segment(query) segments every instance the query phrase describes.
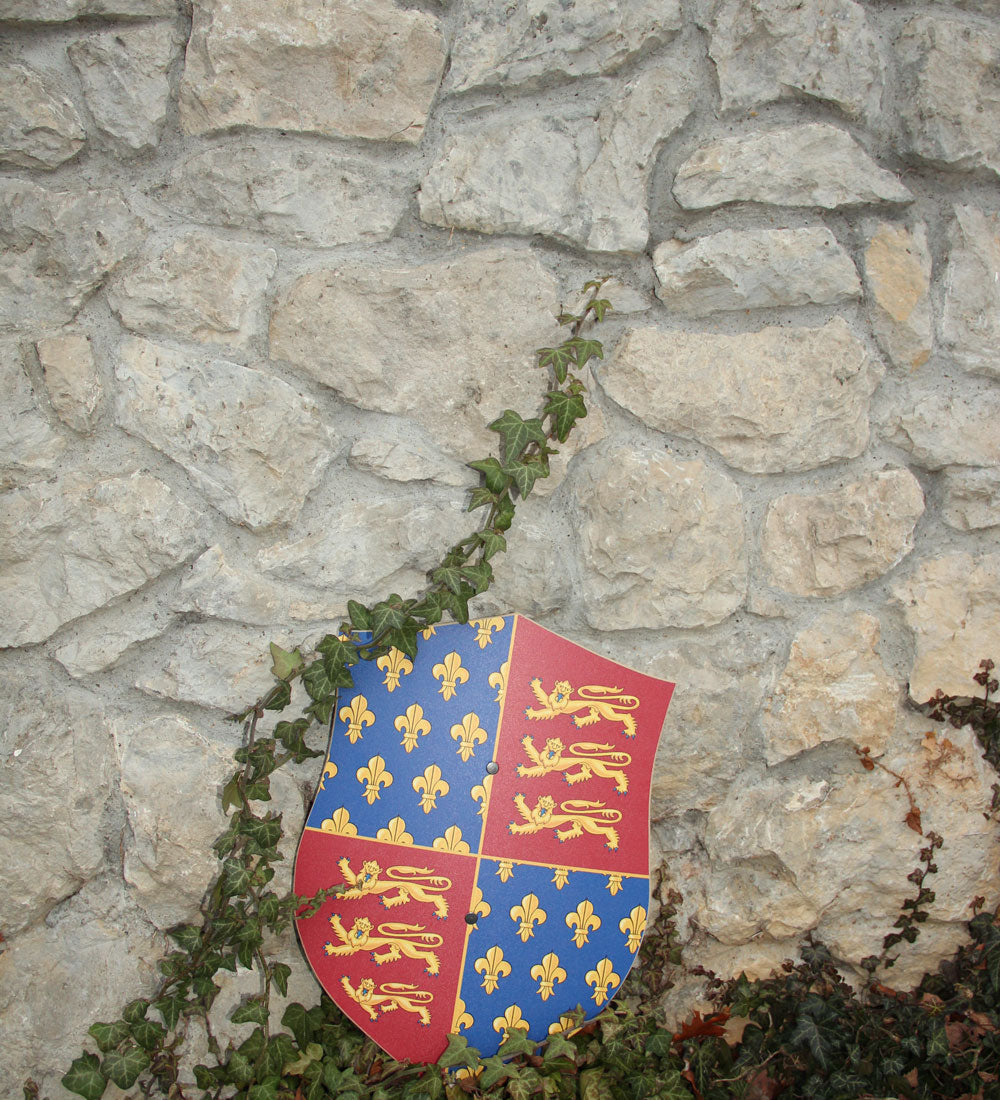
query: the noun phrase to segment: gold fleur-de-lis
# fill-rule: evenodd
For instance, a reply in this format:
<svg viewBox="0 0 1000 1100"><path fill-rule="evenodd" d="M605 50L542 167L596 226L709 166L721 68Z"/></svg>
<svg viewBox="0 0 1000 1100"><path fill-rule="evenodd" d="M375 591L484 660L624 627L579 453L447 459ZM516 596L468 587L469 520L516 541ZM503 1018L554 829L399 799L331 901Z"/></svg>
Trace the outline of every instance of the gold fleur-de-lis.
<svg viewBox="0 0 1000 1100"><path fill-rule="evenodd" d="M486 812L488 804L490 791L492 784L492 775L487 775L484 779L483 783L473 787L470 792L472 799L480 803L478 814L483 817Z"/></svg>
<svg viewBox="0 0 1000 1100"><path fill-rule="evenodd" d="M571 1014L562 1014L557 1021L551 1024L548 1030L548 1034L553 1035L563 1033L573 1034L579 1027L581 1017L579 1014L575 1016Z"/></svg>
<svg viewBox="0 0 1000 1100"><path fill-rule="evenodd" d="M386 826L379 829L376 834L376 840L402 845L413 845L415 839L406 829L406 824L402 817L396 816L389 821Z"/></svg>
<svg viewBox="0 0 1000 1100"><path fill-rule="evenodd" d="M608 876L606 888L614 897L622 888L622 874L617 873L613 873Z"/></svg>
<svg viewBox="0 0 1000 1100"><path fill-rule="evenodd" d="M338 772L336 764L329 760L324 767L319 788L321 790L325 790L326 780L336 776Z"/></svg>
<svg viewBox="0 0 1000 1100"><path fill-rule="evenodd" d="M444 660L434 665L432 669L433 677L442 681L439 691L445 701L450 700L456 693L457 685L466 683L469 679L469 671L462 666L461 657L457 652L451 652L445 656Z"/></svg>
<svg viewBox="0 0 1000 1100"><path fill-rule="evenodd" d="M628 917L622 919L619 923L619 930L626 935L626 945L628 950L634 953L638 950L647 922L647 916L646 909L641 906L636 906L630 912Z"/></svg>
<svg viewBox="0 0 1000 1100"><path fill-rule="evenodd" d="M496 873L504 884L513 876L513 859L500 859Z"/></svg>
<svg viewBox="0 0 1000 1100"><path fill-rule="evenodd" d="M464 840L460 829L457 825L451 825L442 836L435 838L431 847L436 850L466 854L471 852L469 843Z"/></svg>
<svg viewBox="0 0 1000 1100"><path fill-rule="evenodd" d="M429 640L431 637L436 635L436 627L432 625L422 630L421 633L424 640Z"/></svg>
<svg viewBox="0 0 1000 1100"><path fill-rule="evenodd" d="M502 1033L501 1047L513 1029L519 1029L527 1032L530 1027L528 1021L524 1019L521 1008L514 1003L506 1008L503 1015L495 1018L493 1022L494 1031Z"/></svg>
<svg viewBox="0 0 1000 1100"><path fill-rule="evenodd" d="M582 948L589 940L589 931L599 929L601 925L601 919L595 914L593 904L587 899L578 904L575 910L565 915L565 923L570 929L575 929L572 933L572 937L577 948Z"/></svg>
<svg viewBox="0 0 1000 1100"><path fill-rule="evenodd" d="M523 897L520 904L510 908L510 919L521 922L517 933L522 941L526 943L528 939L534 935L535 926L545 923L547 916L546 911L540 907L539 900L535 894L529 893Z"/></svg>
<svg viewBox="0 0 1000 1100"><path fill-rule="evenodd" d="M400 743L408 754L416 747L418 736L424 736L431 731L431 723L424 718L423 708L415 702L407 708L404 714L397 716L394 722L396 730L404 734Z"/></svg>
<svg viewBox="0 0 1000 1100"><path fill-rule="evenodd" d="M555 985L564 981L567 975L565 970L559 964L558 956L554 953L548 953L542 959L540 963L532 967L530 972L531 977L539 981L540 985L537 991L543 1001L549 999L553 994Z"/></svg>
<svg viewBox="0 0 1000 1100"><path fill-rule="evenodd" d="M359 782L365 785L364 797L369 805L373 805L376 800L380 798L381 788L391 786L394 777L387 769L384 759L377 754L371 758L366 766L358 769L356 775Z"/></svg>
<svg viewBox="0 0 1000 1100"><path fill-rule="evenodd" d="M491 912L491 905L485 901L482 889L477 884L473 889L472 899L470 907L470 911L477 914L481 917L487 917ZM471 925L472 930L476 929L477 925Z"/></svg>
<svg viewBox="0 0 1000 1100"><path fill-rule="evenodd" d="M357 827L350 820L350 814L346 808L341 807L334 811L330 818L324 820L321 824L321 831L342 836L357 836Z"/></svg>
<svg viewBox="0 0 1000 1100"><path fill-rule="evenodd" d="M401 676L409 674L413 668L413 663L404 653L393 646L388 653L379 658L376 662L377 667L386 673L383 683L391 694L399 685Z"/></svg>
<svg viewBox="0 0 1000 1100"><path fill-rule="evenodd" d="M421 794L420 805L426 815L437 808L436 801L437 797L446 795L450 788L448 783L442 777L442 769L436 764L432 764L425 769L422 775L415 777L412 782L413 789Z"/></svg>
<svg viewBox="0 0 1000 1100"><path fill-rule="evenodd" d="M491 674L488 678L488 685L498 690L494 701L502 703L506 692L510 661L504 661L498 671Z"/></svg>
<svg viewBox="0 0 1000 1100"><path fill-rule="evenodd" d="M502 949L494 944L483 956L477 959L474 964L475 971L483 975L482 987L487 994L492 994L497 988L500 980L511 973L512 967L504 958Z"/></svg>
<svg viewBox="0 0 1000 1100"><path fill-rule="evenodd" d="M365 695L359 694L352 699L350 703L340 709L339 716L340 720L349 724L345 734L353 745L363 737L362 728L372 725L375 721L376 716L368 707Z"/></svg>
<svg viewBox="0 0 1000 1100"><path fill-rule="evenodd" d="M492 636L493 632L502 630L505 624L503 617L491 617L480 619L470 620L468 625L477 630L476 641L481 649L485 649L493 640Z"/></svg>
<svg viewBox="0 0 1000 1100"><path fill-rule="evenodd" d="M612 961L608 958L603 958L597 965L595 969L588 971L584 980L595 989L592 998L598 1006L603 1005L608 998L608 989L617 987L620 983L620 976L614 972Z"/></svg>
<svg viewBox="0 0 1000 1100"><path fill-rule="evenodd" d="M464 716L461 723L453 725L450 730L452 739L459 742L459 747L457 751L463 762L467 762L474 754L475 745L487 742L488 732L480 727L478 716L474 713L469 712Z"/></svg>
<svg viewBox="0 0 1000 1100"><path fill-rule="evenodd" d="M556 888L560 890L568 883L569 875L569 870L564 867L556 867L551 881L555 884Z"/></svg>
<svg viewBox="0 0 1000 1100"><path fill-rule="evenodd" d="M472 1027L474 1023L474 1018L467 1012L464 1000L458 998L455 1003L452 1026L451 1029L452 1034L458 1034L463 1028L467 1029Z"/></svg>

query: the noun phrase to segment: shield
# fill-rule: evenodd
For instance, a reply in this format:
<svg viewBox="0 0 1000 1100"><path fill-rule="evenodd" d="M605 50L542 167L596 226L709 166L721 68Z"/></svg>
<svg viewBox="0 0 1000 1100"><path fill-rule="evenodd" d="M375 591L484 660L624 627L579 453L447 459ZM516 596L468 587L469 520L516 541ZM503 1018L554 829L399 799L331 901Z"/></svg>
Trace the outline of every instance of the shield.
<svg viewBox="0 0 1000 1100"><path fill-rule="evenodd" d="M650 778L659 735L674 685L625 668L516 615L441 626L423 632L413 661L398 651L354 667L355 687L340 696L327 764L298 849L294 887L302 895L341 885L316 915L296 922L304 951L322 987L357 1025L397 1060L434 1061L444 1051L449 1033L463 1034L484 1057L496 1052L513 1028L539 1041L573 1024L570 1014L581 1006L589 1018L599 1013L619 988L638 951L647 919Z"/></svg>

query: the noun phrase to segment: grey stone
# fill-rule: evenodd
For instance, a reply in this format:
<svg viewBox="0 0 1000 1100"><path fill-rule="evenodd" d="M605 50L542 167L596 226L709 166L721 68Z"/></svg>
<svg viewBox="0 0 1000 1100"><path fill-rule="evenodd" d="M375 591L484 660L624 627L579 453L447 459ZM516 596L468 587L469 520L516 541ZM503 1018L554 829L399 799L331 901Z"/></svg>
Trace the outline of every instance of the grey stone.
<svg viewBox="0 0 1000 1100"><path fill-rule="evenodd" d="M28 168L52 169L76 155L86 142L86 130L73 104L61 87L61 82L54 74L7 61L0 71L0 163Z"/></svg>
<svg viewBox="0 0 1000 1100"><path fill-rule="evenodd" d="M709 52L718 73L722 109L747 108L787 97L816 99L836 106L853 118L871 118L878 113L883 83L876 36L861 5L849 0L761 0L749 5L737 0L701 0L697 19L709 31Z"/></svg>
<svg viewBox="0 0 1000 1100"><path fill-rule="evenodd" d="M221 359L208 360L133 337L121 343L116 372L119 384L116 418L125 430L144 439L183 466L206 499L232 521L256 528L294 520L332 457L332 435L318 406L285 382L263 372Z"/></svg>
<svg viewBox="0 0 1000 1100"><path fill-rule="evenodd" d="M659 244L653 255L658 297L672 309L700 316L715 311L793 306L811 303L833 305L859 297L860 285L854 264L827 228L811 227L802 229L722 231L687 242L672 240Z"/></svg>
<svg viewBox="0 0 1000 1100"><path fill-rule="evenodd" d="M287 145L273 146L237 141L196 152L174 167L168 181L153 192L163 205L193 221L257 231L281 241L329 246L386 239L392 234L407 205L413 183L397 163L391 170L339 152Z"/></svg>
<svg viewBox="0 0 1000 1100"><path fill-rule="evenodd" d="M919 14L907 21L893 47L900 73L899 111L903 126L901 147L933 163L966 169L987 168L1000 175L1000 92L995 73L1000 60L1000 36L995 27L932 15Z"/></svg>
<svg viewBox="0 0 1000 1100"><path fill-rule="evenodd" d="M876 340L894 365L904 369L920 367L929 359L932 349L930 286L932 264L924 225L919 223L913 229L885 222L867 224L864 258L864 277L868 308Z"/></svg>
<svg viewBox="0 0 1000 1100"><path fill-rule="evenodd" d="M7 492L0 510L0 561L5 562L0 578L0 646L17 646L44 640L59 627L135 589L194 554L203 544L199 531L200 516L181 502L161 480L139 472L108 476L74 470L55 480Z"/></svg>
<svg viewBox="0 0 1000 1100"><path fill-rule="evenodd" d="M877 473L829 492L813 494L785 494L769 505L764 525L762 560L772 584L799 595L836 596L886 573L913 549L915 525L924 511L924 497L918 480L906 469L896 469Z"/></svg>
<svg viewBox="0 0 1000 1100"><path fill-rule="evenodd" d="M582 594L588 624L600 630L616 630L706 626L723 621L741 605L746 595L747 571L740 490L728 476L697 461L680 461L667 454L619 448L608 452L590 464L586 476L580 475L574 484L584 568Z"/></svg>
<svg viewBox="0 0 1000 1100"><path fill-rule="evenodd" d="M20 347L13 341L0 341L0 391L4 396L0 409L0 488L10 487L20 475L40 474L53 470L65 448L65 441L51 426L43 413L26 371Z"/></svg>
<svg viewBox="0 0 1000 1100"><path fill-rule="evenodd" d="M976 391L967 391L952 387L943 388L927 386L912 387L895 412L890 423L890 441L910 453L915 464L930 470L938 470L950 465L965 466L1000 466L1000 434L996 430L1000 417L1000 394L986 384Z"/></svg>
<svg viewBox="0 0 1000 1100"><path fill-rule="evenodd" d="M62 629L50 644L55 658L76 679L87 679L112 667L136 645L157 637L169 629L175 618L168 603L161 594L144 588L92 613L81 620Z"/></svg>
<svg viewBox="0 0 1000 1100"><path fill-rule="evenodd" d="M309 0L291 0L277 8L268 0L195 0L193 24L180 93L181 124L186 132L196 134L238 125L410 143L419 141L444 68L446 47L436 19L422 12L399 7L388 0L340 0L319 6Z"/></svg>
<svg viewBox="0 0 1000 1100"><path fill-rule="evenodd" d="M1000 380L1000 303L1000 216L986 214L972 207L956 207L955 219L950 228L948 261L944 276L944 303L940 323L941 343L964 369Z"/></svg>
<svg viewBox="0 0 1000 1100"><path fill-rule="evenodd" d="M867 444L869 399L880 379L880 371L842 318L835 318L819 328L771 327L743 335L667 332L651 328L632 329L624 335L598 378L606 394L656 429L705 443L717 450L732 466L755 473L800 471L861 454Z"/></svg>
<svg viewBox="0 0 1000 1100"><path fill-rule="evenodd" d="M82 333L69 333L40 339L35 346L50 401L61 421L79 433L93 432L104 395L104 384L95 362L90 339Z"/></svg>
<svg viewBox="0 0 1000 1100"><path fill-rule="evenodd" d="M56 693L50 685L36 683L11 669L0 680L0 839L5 855L0 867L0 887L2 894L0 928L6 938L45 916L54 905L73 894L98 873L104 861L103 813L114 771L111 737L100 698L95 693L61 685Z"/></svg>
<svg viewBox="0 0 1000 1100"><path fill-rule="evenodd" d="M179 7L178 0L0 0L0 19L16 22L62 23L83 17L100 16L168 16L176 14Z"/></svg>
<svg viewBox="0 0 1000 1100"><path fill-rule="evenodd" d="M943 477L943 488L944 496L941 515L945 522L956 529L967 532L1000 525L1000 469L965 469L955 467L945 469Z"/></svg>
<svg viewBox="0 0 1000 1100"><path fill-rule="evenodd" d="M470 475L466 469L429 443L408 443L381 436L360 437L352 446L348 461L351 468L372 473L388 480L400 482L433 481L454 487L470 486Z"/></svg>
<svg viewBox="0 0 1000 1100"><path fill-rule="evenodd" d="M112 139L120 150L138 152L149 150L158 144L166 117L170 95L168 71L181 46L175 28L167 23L119 27L114 30L83 38L72 44L67 52L80 77L87 105L100 131Z"/></svg>
<svg viewBox="0 0 1000 1100"><path fill-rule="evenodd" d="M446 88L452 93L483 86L524 84L557 77L568 78L614 72L640 51L669 39L683 25L678 0L580 0L569 7L551 0L514 0L502 13L488 0L475 0L462 6L460 23L451 50L451 64Z"/></svg>
<svg viewBox="0 0 1000 1100"><path fill-rule="evenodd" d="M244 347L264 325L264 295L277 263L275 250L223 240L203 233L192 233L165 247L151 246L129 271L121 273L109 290L109 303L127 328L152 334L185 336L200 341Z"/></svg>
<svg viewBox="0 0 1000 1100"><path fill-rule="evenodd" d="M123 258L130 254L141 240L141 223L115 189L66 191L49 190L24 180L2 179L0 185L0 327L30 328L43 326L46 331L73 318L81 306Z"/></svg>
<svg viewBox="0 0 1000 1100"><path fill-rule="evenodd" d="M909 203L913 196L891 173L881 169L843 129L824 123L805 123L752 134L724 138L700 146L678 169L672 190L678 203L686 209L704 209L735 202L751 202L832 209L859 204L888 203Z"/></svg>

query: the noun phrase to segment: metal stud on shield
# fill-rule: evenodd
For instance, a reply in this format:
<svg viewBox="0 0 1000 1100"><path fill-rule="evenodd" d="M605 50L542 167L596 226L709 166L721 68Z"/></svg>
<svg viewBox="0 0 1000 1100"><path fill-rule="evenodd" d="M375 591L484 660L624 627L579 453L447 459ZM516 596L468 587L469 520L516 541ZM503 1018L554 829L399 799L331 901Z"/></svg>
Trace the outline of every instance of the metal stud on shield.
<svg viewBox="0 0 1000 1100"><path fill-rule="evenodd" d="M517 615L435 627L422 634L414 661L397 651L354 668L355 687L340 697L323 777L299 844L293 888L304 896L338 884L345 888L313 917L297 922L302 946L321 985L351 1019L397 1060L435 1061L446 1047L448 1033L461 1033L484 1057L496 1052L513 1029L539 1041L566 1027L578 1005L594 1017L615 994L635 958L647 920L650 771L674 684L624 668Z"/></svg>

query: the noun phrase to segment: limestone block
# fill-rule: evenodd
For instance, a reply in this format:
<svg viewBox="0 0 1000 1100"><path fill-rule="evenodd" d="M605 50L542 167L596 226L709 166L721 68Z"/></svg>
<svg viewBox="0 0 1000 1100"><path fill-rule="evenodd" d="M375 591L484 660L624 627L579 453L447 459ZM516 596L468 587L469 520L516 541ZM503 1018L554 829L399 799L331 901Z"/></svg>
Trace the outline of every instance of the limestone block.
<svg viewBox="0 0 1000 1100"><path fill-rule="evenodd" d="M15 22L59 23L92 16L171 16L178 12L178 0L0 0L0 19Z"/></svg>
<svg viewBox="0 0 1000 1100"><path fill-rule="evenodd" d="M59 627L139 587L189 557L203 546L200 532L201 516L183 503L162 481L140 472L107 476L74 470L55 480L8 492L0 509L0 561L5 562L0 578L0 646L17 646L45 640Z"/></svg>
<svg viewBox="0 0 1000 1100"><path fill-rule="evenodd" d="M419 141L444 68L447 50L436 19L420 11L402 8L388 0L342 0L318 5L310 0L291 0L278 6L267 0L194 0L194 18L180 93L181 126L191 134L239 126L317 133L332 136L408 142Z"/></svg>
<svg viewBox="0 0 1000 1100"><path fill-rule="evenodd" d="M816 304L835 305L859 297L860 285L854 264L827 228L814 227L798 229L723 231L685 242L676 239L661 243L652 254L658 285L655 293L672 310L701 316L718 310L735 310Z"/></svg>
<svg viewBox="0 0 1000 1100"><path fill-rule="evenodd" d="M432 481L455 487L465 487L471 484L469 472L430 443L405 443L383 436L372 435L359 438L352 446L348 461L353 469L373 473L380 477L396 482Z"/></svg>
<svg viewBox="0 0 1000 1100"><path fill-rule="evenodd" d="M1000 283L997 278L1000 267L1000 218L996 215L988 215L972 207L956 207L949 237L950 252L944 278L944 304L940 324L941 341L962 368L1000 380Z"/></svg>
<svg viewBox="0 0 1000 1100"><path fill-rule="evenodd" d="M0 391L4 397L0 405L0 488L9 487L19 475L44 473L53 470L65 448L65 441L51 426L43 413L31 382L26 374L20 348L14 341L0 341Z"/></svg>
<svg viewBox="0 0 1000 1100"><path fill-rule="evenodd" d="M5 855L0 867L0 888L2 895L0 929L6 938L45 916L52 906L74 893L100 871L104 856L103 813L114 769L110 731L98 696L88 691L60 686L58 692L10 669L0 679L0 839Z"/></svg>
<svg viewBox="0 0 1000 1100"><path fill-rule="evenodd" d="M1000 466L1000 435L997 431L1000 414L1000 394L985 385L975 391L961 390L955 387L938 389L928 386L913 389L901 400L890 422L890 441L911 453L913 462L929 470L937 470L949 465L972 466Z"/></svg>
<svg viewBox="0 0 1000 1100"><path fill-rule="evenodd" d="M909 694L917 702L925 702L940 688L945 694L967 696L980 692L973 680L981 660L1000 653L1000 554L986 554L976 559L966 553L955 553L923 561L893 589L914 638L916 651L909 679Z"/></svg>
<svg viewBox="0 0 1000 1100"><path fill-rule="evenodd" d="M805 123L752 134L729 137L702 145L679 167L673 187L674 198L685 209L704 209L741 201L790 206L812 206L831 209L858 204L885 203L909 203L913 196L891 173L881 169L843 129L824 123Z"/></svg>
<svg viewBox="0 0 1000 1100"><path fill-rule="evenodd" d="M924 510L924 495L917 480L906 468L879 472L826 493L781 495L769 505L764 525L762 560L772 584L798 595L833 596L857 587L889 571L914 548L914 528Z"/></svg>
<svg viewBox="0 0 1000 1100"><path fill-rule="evenodd" d="M526 252L490 250L416 266L379 268L363 264L344 264L337 270L320 270L303 275L281 296L271 315L271 357L289 362L296 370L331 388L354 405L413 418L435 442L466 462L491 454L497 438L484 427L508 408L532 408L537 401L538 385L533 350L560 340L552 314L560 295L555 280Z"/></svg>
<svg viewBox="0 0 1000 1100"><path fill-rule="evenodd" d="M389 238L406 208L413 183L398 163L389 168L336 152L281 144L276 146L240 140L197 152L176 164L167 181L153 192L162 204L192 221L255 231L284 242L330 246Z"/></svg>
<svg viewBox="0 0 1000 1100"><path fill-rule="evenodd" d="M85 434L94 430L104 395L104 384L96 365L89 337L78 332L44 338L35 344L50 402L62 422L76 431Z"/></svg>
<svg viewBox="0 0 1000 1100"><path fill-rule="evenodd" d="M119 152L139 152L153 149L158 143L166 117L170 94L168 71L180 47L175 28L167 23L121 27L78 40L70 46L67 52L80 77L87 105L100 131L113 140Z"/></svg>
<svg viewBox="0 0 1000 1100"><path fill-rule="evenodd" d="M709 33L709 53L718 74L722 109L746 108L788 97L817 99L835 105L853 118L871 118L878 113L883 83L876 36L861 5L850 0L835 0L831 3L814 0L761 0L750 5L737 0L700 0L697 19Z"/></svg>
<svg viewBox="0 0 1000 1100"><path fill-rule="evenodd" d="M754 333L737 335L667 332L647 327L628 330L597 377L609 397L657 429L710 445L736 468L758 473L804 470L860 454L868 443L868 403L882 373L843 319L836 317L819 328L769 327Z"/></svg>
<svg viewBox="0 0 1000 1100"><path fill-rule="evenodd" d="M276 253L272 249L228 241L195 232L166 246L151 246L129 271L120 274L109 289L108 300L124 325L132 330L163 335L176 335L202 341L245 347L263 326L264 298L268 283L276 268Z"/></svg>
<svg viewBox="0 0 1000 1100"><path fill-rule="evenodd" d="M873 222L865 225L864 277L868 309L876 340L894 365L907 370L921 366L929 359L932 349L930 289L931 259L925 228L922 223L912 229L887 222Z"/></svg>
<svg viewBox="0 0 1000 1100"><path fill-rule="evenodd" d="M769 766L830 740L844 739L859 747L869 747L873 756L882 755L894 729L901 689L888 674L876 650L881 626L876 618L862 611L848 614L830 611L819 616L794 637L787 661L764 711L763 722L767 760Z"/></svg>
<svg viewBox="0 0 1000 1100"><path fill-rule="evenodd" d="M167 601L160 592L151 592L147 587L96 611L87 617L64 628L52 644L52 654L66 670L77 679L86 679L113 666L136 645L157 637L169 629L175 618Z"/></svg>
<svg viewBox="0 0 1000 1100"><path fill-rule="evenodd" d="M232 521L256 528L294 520L331 459L333 436L319 407L287 383L264 372L220 359L209 360L136 338L128 338L121 344L116 371L118 380L117 421L124 429L148 442L183 466L204 497Z"/></svg>
<svg viewBox="0 0 1000 1100"><path fill-rule="evenodd" d="M121 770L121 790L129 825L123 863L124 876L136 901L156 926L164 928L197 918L199 904L219 865L209 841L224 828L218 793L234 769L231 747L211 743L190 721L167 712L141 722L120 720L115 727L115 742Z"/></svg>
<svg viewBox="0 0 1000 1100"><path fill-rule="evenodd" d="M945 522L956 529L967 532L1000 525L1000 469L969 470L958 467L945 469L943 476L943 504L941 514Z"/></svg>
<svg viewBox="0 0 1000 1100"><path fill-rule="evenodd" d="M582 0L568 7L550 0L519 0L507 5L501 16L489 0L475 0L462 6L461 21L451 49L451 65L446 87L449 92L462 92L474 87L516 85L558 77L569 78L614 72L641 49L668 40L683 25L678 0Z"/></svg>
<svg viewBox="0 0 1000 1100"><path fill-rule="evenodd" d="M931 162L961 168L987 168L1000 175L1000 95L995 76L1000 59L1000 36L995 27L922 13L906 21L894 47L901 83L898 107L903 126L901 147Z"/></svg>
<svg viewBox="0 0 1000 1100"><path fill-rule="evenodd" d="M41 71L22 64L6 61L0 73L0 164L29 168L52 169L76 155L86 142L85 127L70 99L60 87L61 82L54 73Z"/></svg>
<svg viewBox="0 0 1000 1100"><path fill-rule="evenodd" d="M47 331L72 319L83 303L123 258L130 254L141 240L141 224L116 189L56 191L43 188L22 179L0 179L0 288L0 327L43 328Z"/></svg>
<svg viewBox="0 0 1000 1100"><path fill-rule="evenodd" d="M736 484L725 474L697 461L684 462L656 452L620 449L608 451L574 482L584 569L582 593L588 623L599 630L615 630L705 626L723 621L741 605L746 595L747 569L742 518L742 497Z"/></svg>

